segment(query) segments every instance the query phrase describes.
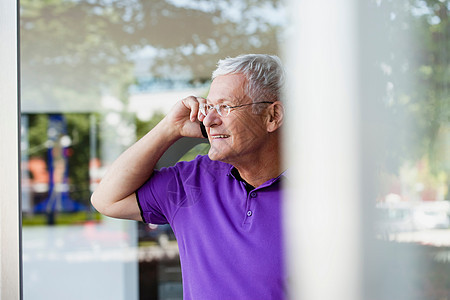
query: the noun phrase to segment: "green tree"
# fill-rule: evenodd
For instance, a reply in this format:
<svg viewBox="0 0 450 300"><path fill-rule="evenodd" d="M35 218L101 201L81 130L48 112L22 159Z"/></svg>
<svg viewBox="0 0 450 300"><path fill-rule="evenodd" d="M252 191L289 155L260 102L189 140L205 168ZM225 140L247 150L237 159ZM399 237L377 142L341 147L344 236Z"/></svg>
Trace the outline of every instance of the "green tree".
<svg viewBox="0 0 450 300"><path fill-rule="evenodd" d="M98 104L100 95L106 91L122 98L125 102L127 89L134 79L134 62L142 60L142 50L151 50L150 62L145 70L152 75L172 78L184 74L185 79L195 79L208 78L218 59L246 52L258 52L277 53L282 25L271 20L267 12L282 12L282 2L273 0L257 1L252 0L211 2L202 6L193 3L179 6L168 0L116 0L112 1L88 0L73 1L69 0L36 1L25 0L21 3L20 31L21 35L22 93L24 109L33 108L50 103L53 110L91 110L101 108Z"/></svg>
<svg viewBox="0 0 450 300"><path fill-rule="evenodd" d="M384 23L380 24L380 32L384 33L384 50L377 54L375 60L377 69L385 79L384 86L376 88L383 92L382 99L386 114L390 122L379 126L397 134L391 134L392 140L388 141L389 149L384 149L388 171L394 173L398 172L400 163L409 162L416 162L423 158L430 162L431 176L438 177L445 173L450 181L450 151L448 145L450 138L450 95L449 91L450 75L450 64L449 60L450 40L449 5L448 1L434 0L404 0L398 1L388 0L372 1L373 9L381 13Z"/></svg>

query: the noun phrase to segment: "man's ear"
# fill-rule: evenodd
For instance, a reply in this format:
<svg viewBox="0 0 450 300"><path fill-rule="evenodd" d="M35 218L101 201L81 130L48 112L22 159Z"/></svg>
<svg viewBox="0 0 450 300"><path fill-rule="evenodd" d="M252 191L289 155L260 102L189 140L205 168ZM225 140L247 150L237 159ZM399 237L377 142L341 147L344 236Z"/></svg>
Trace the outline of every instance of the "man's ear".
<svg viewBox="0 0 450 300"><path fill-rule="evenodd" d="M268 110L267 127L267 131L269 132L273 132L280 128L283 123L284 117L284 108L283 104L279 101L276 101L270 106Z"/></svg>

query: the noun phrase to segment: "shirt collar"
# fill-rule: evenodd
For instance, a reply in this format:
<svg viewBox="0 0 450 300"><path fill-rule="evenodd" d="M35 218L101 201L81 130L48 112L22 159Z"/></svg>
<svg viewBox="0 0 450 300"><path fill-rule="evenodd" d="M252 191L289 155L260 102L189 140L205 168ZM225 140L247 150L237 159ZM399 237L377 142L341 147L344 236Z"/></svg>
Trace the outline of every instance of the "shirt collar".
<svg viewBox="0 0 450 300"><path fill-rule="evenodd" d="M280 180L283 178L289 179L289 169L284 170L279 176L268 180L268 181L264 183L259 187L263 187L268 186L279 180ZM234 166L230 165L230 166L226 175L229 176L230 176L237 180L241 180L238 171Z"/></svg>

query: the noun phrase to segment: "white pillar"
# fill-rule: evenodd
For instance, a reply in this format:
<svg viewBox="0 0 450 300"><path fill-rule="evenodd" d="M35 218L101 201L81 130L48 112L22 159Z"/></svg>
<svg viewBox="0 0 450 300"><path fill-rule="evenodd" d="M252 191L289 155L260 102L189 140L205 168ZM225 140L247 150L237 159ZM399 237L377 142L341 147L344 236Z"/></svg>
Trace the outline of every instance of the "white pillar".
<svg viewBox="0 0 450 300"><path fill-rule="evenodd" d="M286 95L288 118L285 136L286 155L291 179L285 207L285 220L290 299L302 299L313 300L336 299L356 300L361 298L361 275L360 208L359 155L358 63L357 0L304 1L289 0L292 26L288 31L288 46L285 54L288 76L288 82Z"/></svg>

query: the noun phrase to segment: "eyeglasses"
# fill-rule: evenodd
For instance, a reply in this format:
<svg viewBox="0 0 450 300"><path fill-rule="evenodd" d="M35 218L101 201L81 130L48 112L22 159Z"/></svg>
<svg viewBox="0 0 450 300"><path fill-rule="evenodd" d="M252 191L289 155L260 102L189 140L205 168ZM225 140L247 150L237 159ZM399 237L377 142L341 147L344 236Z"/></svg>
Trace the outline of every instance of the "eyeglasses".
<svg viewBox="0 0 450 300"><path fill-rule="evenodd" d="M236 108L257 104L271 104L275 102L265 101L261 101L263 102L257 102L240 105L235 106L231 106L223 104L218 104L214 106L210 104L200 103L200 112L205 116L206 116L213 110L211 109L215 109L220 116L224 117L228 116L231 110Z"/></svg>

